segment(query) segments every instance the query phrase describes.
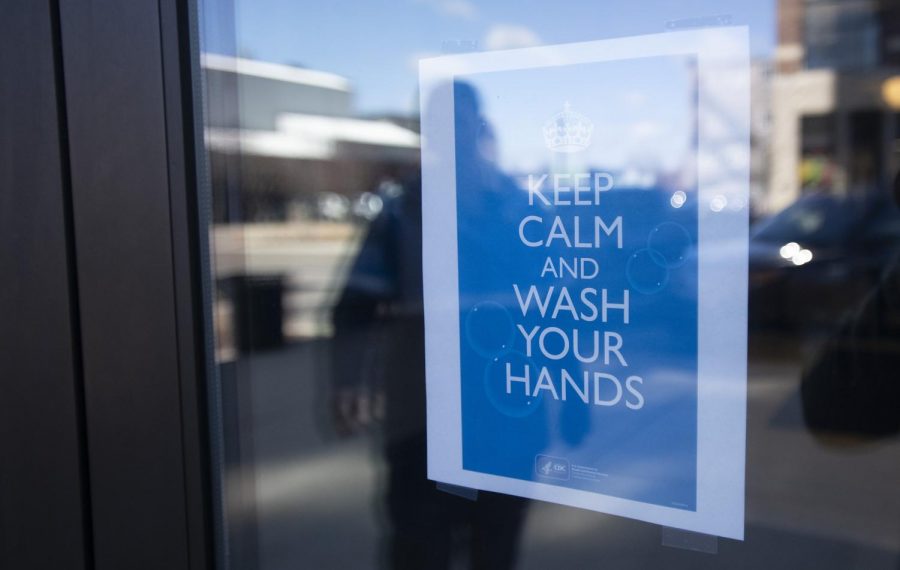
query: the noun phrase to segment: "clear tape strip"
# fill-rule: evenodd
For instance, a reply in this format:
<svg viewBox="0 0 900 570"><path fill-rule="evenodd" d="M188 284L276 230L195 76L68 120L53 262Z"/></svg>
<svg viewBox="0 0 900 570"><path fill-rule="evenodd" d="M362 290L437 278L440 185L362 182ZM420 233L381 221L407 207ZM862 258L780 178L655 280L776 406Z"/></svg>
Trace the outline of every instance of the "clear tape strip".
<svg viewBox="0 0 900 570"><path fill-rule="evenodd" d="M718 538L717 536L662 526L662 545L669 547L711 554L718 554Z"/></svg>

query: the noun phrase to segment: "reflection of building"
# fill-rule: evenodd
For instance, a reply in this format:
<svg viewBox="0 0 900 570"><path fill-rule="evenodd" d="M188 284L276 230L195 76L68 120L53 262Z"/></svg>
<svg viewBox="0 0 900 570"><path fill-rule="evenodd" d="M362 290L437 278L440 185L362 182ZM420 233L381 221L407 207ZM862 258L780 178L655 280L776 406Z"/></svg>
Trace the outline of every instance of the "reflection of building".
<svg viewBox="0 0 900 570"><path fill-rule="evenodd" d="M751 216L754 218L765 211L771 161L770 149L771 131L771 102L770 98L771 90L772 67L771 62L761 59L751 61L750 72L751 105L750 124L751 149L750 164L750 196Z"/></svg>
<svg viewBox="0 0 900 570"><path fill-rule="evenodd" d="M882 99L881 90L886 79L897 74L900 59L900 0L779 0L778 20L779 43L776 53L776 73L772 82L772 160L767 208L775 212L790 204L804 189L818 189L840 194L875 190L886 187L897 162L892 150L900 132L897 109L890 109Z"/></svg>
<svg viewBox="0 0 900 570"><path fill-rule="evenodd" d="M222 106L232 112L209 112L207 138L211 152L240 156L240 176L242 191L249 199L240 218L246 221L265 219L283 219L295 205L314 207L324 196L356 198L399 169L417 164L419 143L417 131L395 121L353 117L352 92L348 80L335 74L284 65L205 53L202 60L209 93L222 97L232 91L236 104Z"/></svg>
<svg viewBox="0 0 900 570"><path fill-rule="evenodd" d="M286 339L308 339L329 334L331 310L347 263L356 256L361 222L377 214L383 203L375 188L390 192L397 187L389 183L419 165L418 123L410 117L364 118L353 115L350 81L332 73L206 53L202 58L206 88L206 137L209 150L213 192L221 195L214 201L216 272L220 282L217 303L220 349L225 354L239 346L244 350L274 346Z"/></svg>

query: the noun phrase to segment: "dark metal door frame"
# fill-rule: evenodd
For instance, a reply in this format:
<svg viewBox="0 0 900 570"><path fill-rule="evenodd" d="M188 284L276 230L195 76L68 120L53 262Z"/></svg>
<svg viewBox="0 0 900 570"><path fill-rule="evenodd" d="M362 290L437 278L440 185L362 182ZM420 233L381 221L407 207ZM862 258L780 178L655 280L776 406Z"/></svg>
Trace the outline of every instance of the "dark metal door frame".
<svg viewBox="0 0 900 570"><path fill-rule="evenodd" d="M20 0L5 5L0 23L0 75L0 130L0 226L4 232L0 245L0 267L4 274L0 294L0 450L3 458L0 464L0 568L70 568L77 570L91 567L89 490L84 452L80 354L71 233L64 109L59 85L58 48L58 25L52 3Z"/></svg>
<svg viewBox="0 0 900 570"><path fill-rule="evenodd" d="M2 114L0 219L11 238L2 241L0 256L8 284L0 295L0 310L9 317L0 321L0 436L5 458L0 477L0 568L201 569L214 567L212 499L206 393L209 312L205 288L206 220L198 180L199 134L197 21L194 2L173 0L12 0L2 18Z"/></svg>

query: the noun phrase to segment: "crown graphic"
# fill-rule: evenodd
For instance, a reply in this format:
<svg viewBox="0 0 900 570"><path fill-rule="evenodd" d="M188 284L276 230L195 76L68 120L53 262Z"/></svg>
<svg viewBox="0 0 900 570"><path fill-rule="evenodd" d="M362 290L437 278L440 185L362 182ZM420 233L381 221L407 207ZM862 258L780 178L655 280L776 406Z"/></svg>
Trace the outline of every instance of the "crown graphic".
<svg viewBox="0 0 900 570"><path fill-rule="evenodd" d="M547 148L555 152L571 153L583 150L590 145L594 125L586 116L571 110L571 105L566 101L563 111L555 115L544 124L544 137Z"/></svg>

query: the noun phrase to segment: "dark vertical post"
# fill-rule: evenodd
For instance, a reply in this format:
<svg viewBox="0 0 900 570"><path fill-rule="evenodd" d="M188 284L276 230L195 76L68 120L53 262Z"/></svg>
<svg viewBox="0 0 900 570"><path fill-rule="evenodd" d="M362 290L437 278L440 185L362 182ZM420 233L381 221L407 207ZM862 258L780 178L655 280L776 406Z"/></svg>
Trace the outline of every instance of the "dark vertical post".
<svg viewBox="0 0 900 570"><path fill-rule="evenodd" d="M73 225L78 284L95 565L98 570L207 568L211 566L206 435L203 393L204 380L203 309L198 235L203 231L198 220L191 62L197 59L190 46L190 3L167 0L69 0L59 3L71 172Z"/></svg>
<svg viewBox="0 0 900 570"><path fill-rule="evenodd" d="M5 3L0 23L0 119L4 135L0 139L0 264L3 279L0 289L0 451L0 567L20 570L56 568L79 570L91 567L90 515L81 412L76 286L68 223L69 214L65 119L54 2L15 0Z"/></svg>

